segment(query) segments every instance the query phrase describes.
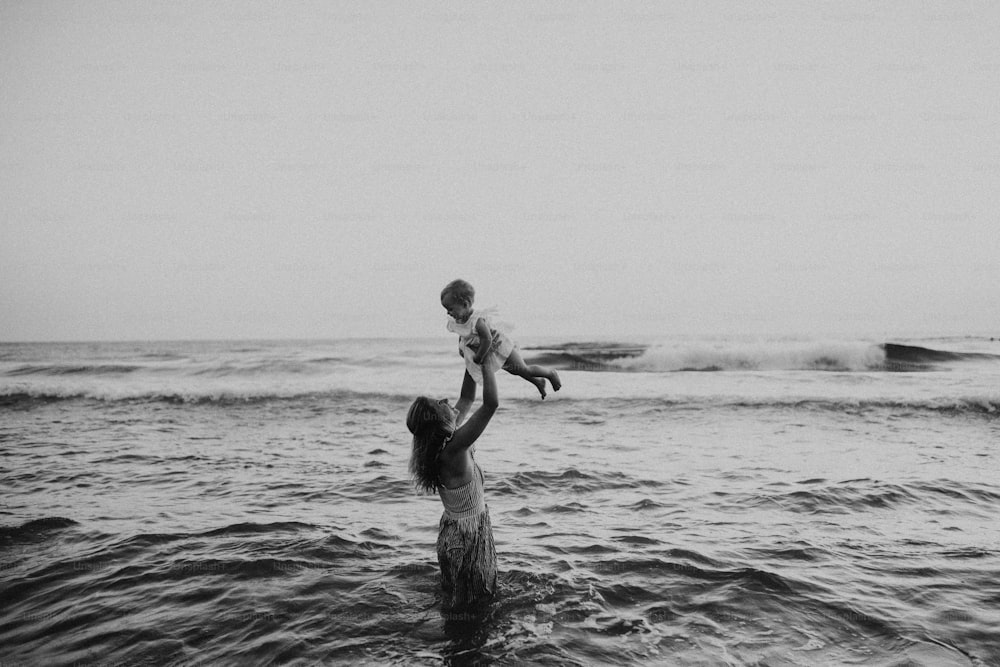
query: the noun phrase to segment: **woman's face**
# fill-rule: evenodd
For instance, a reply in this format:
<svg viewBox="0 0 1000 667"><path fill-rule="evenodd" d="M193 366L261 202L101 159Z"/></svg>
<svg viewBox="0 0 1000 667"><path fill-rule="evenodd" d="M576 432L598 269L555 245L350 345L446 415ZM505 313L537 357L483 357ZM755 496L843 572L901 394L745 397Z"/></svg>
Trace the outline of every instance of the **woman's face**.
<svg viewBox="0 0 1000 667"><path fill-rule="evenodd" d="M438 415L441 421L453 430L456 426L457 410L449 404L448 399L441 399L434 404L438 412Z"/></svg>

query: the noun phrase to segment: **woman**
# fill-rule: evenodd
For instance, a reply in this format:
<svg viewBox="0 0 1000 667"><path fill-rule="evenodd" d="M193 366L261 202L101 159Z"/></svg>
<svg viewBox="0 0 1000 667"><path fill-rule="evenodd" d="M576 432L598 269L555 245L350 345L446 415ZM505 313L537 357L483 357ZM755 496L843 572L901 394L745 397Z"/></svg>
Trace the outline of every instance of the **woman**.
<svg viewBox="0 0 1000 667"><path fill-rule="evenodd" d="M474 460L472 447L492 418L498 406L495 373L483 373L483 403L465 423L459 426L475 398L477 384L466 371L459 401L453 409L445 399L437 401L424 397L417 398L410 408L407 418L407 427L413 435L412 451L409 466L415 485L421 490L438 493L444 505L444 512L440 520L437 553L442 575L445 608L463 607L492 597L496 588L497 570L495 549L491 523L483 492L484 475Z"/></svg>

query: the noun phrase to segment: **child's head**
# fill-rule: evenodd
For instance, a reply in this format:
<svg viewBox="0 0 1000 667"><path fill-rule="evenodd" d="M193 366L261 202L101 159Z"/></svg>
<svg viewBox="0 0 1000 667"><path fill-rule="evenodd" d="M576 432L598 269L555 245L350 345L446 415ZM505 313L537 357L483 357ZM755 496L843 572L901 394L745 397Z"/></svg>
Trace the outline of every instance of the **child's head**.
<svg viewBox="0 0 1000 667"><path fill-rule="evenodd" d="M437 457L445 441L455 430L455 411L446 400L436 401L426 397L418 397L410 407L406 420L407 428L413 435L411 456L409 464L409 470L417 487L431 493L439 487Z"/></svg>
<svg viewBox="0 0 1000 667"><path fill-rule="evenodd" d="M441 303L449 315L460 323L464 323L471 314L475 295L475 291L472 285L466 281L457 278L444 287L441 293Z"/></svg>

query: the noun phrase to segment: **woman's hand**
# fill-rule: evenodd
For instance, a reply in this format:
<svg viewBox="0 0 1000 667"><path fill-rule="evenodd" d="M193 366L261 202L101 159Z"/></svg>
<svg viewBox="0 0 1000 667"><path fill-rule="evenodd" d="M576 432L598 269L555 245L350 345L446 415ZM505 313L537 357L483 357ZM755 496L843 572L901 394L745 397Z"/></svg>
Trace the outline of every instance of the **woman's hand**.
<svg viewBox="0 0 1000 667"><path fill-rule="evenodd" d="M490 339L489 344L474 358L474 362L478 365L482 365L483 362L495 348L499 346L501 338L500 332L494 330Z"/></svg>

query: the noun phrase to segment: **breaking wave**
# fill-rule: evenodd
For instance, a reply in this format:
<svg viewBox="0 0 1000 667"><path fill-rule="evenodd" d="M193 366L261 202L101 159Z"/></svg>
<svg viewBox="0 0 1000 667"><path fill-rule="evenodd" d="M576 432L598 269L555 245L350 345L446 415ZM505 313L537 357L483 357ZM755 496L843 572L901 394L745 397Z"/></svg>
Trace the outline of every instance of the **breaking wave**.
<svg viewBox="0 0 1000 667"><path fill-rule="evenodd" d="M895 343L876 344L864 342L830 341L795 342L787 341L770 341L751 343L702 343L664 344L648 346L621 344L568 344L545 349L532 347L525 359L531 363L554 366L559 369L589 371L680 372L701 371L822 371L845 372L881 371L919 371L932 370L944 364L969 361L1000 361L1000 355L943 351Z"/></svg>

